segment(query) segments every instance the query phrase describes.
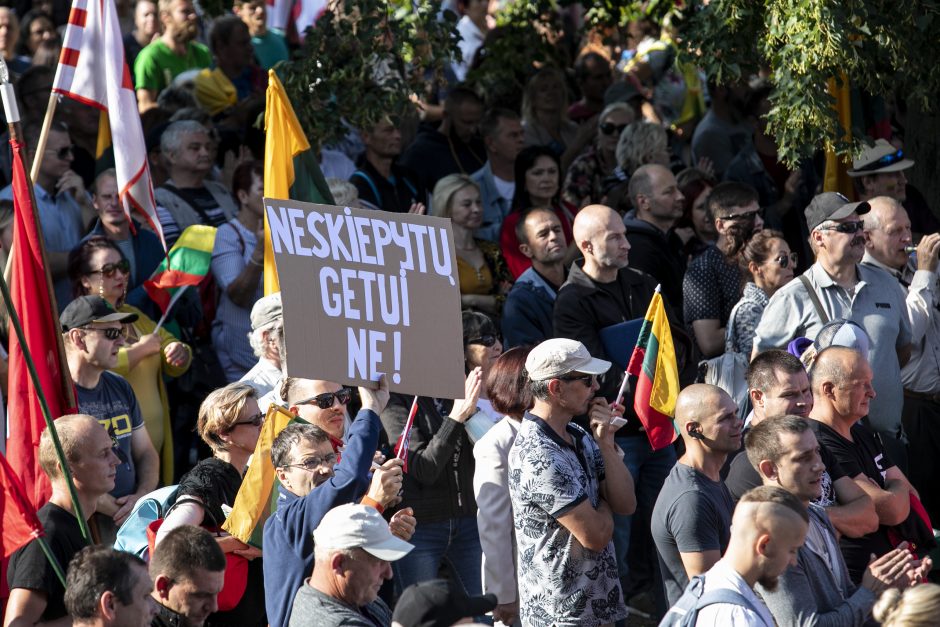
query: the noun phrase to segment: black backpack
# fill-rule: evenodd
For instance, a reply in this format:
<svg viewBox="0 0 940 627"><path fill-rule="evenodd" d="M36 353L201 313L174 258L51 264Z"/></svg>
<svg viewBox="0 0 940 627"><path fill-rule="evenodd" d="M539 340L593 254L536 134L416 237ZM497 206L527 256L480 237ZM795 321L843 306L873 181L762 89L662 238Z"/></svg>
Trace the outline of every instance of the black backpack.
<svg viewBox="0 0 940 627"><path fill-rule="evenodd" d="M745 607L759 614L759 611L750 600L734 590L724 588L704 592L704 575L699 575L692 578L680 598L674 606L670 608L660 623L658 627L696 627L699 611L705 607L717 603L733 604Z"/></svg>

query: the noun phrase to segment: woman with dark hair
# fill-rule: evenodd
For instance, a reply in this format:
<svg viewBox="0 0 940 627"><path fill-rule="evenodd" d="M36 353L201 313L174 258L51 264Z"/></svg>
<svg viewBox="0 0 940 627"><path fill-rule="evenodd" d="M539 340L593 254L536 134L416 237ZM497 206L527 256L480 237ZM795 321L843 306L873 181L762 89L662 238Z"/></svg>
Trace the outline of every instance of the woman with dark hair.
<svg viewBox="0 0 940 627"><path fill-rule="evenodd" d="M676 176L677 185L684 197L684 213L675 226L675 231L684 242L683 251L688 261L702 253L710 244L714 244L717 238L714 221L708 219L707 198L714 185L714 181L704 172L696 168L686 168Z"/></svg>
<svg viewBox="0 0 940 627"><path fill-rule="evenodd" d="M529 390L524 366L531 347L516 347L499 356L485 380L485 389L493 408L505 415L474 447L475 468L474 479L474 492L478 507L477 521L483 555L483 592L497 595L498 604L493 612L494 618L507 625L513 625L518 620L519 606L516 572L516 549L512 508L509 490L508 456L524 414L531 407L533 400Z"/></svg>
<svg viewBox="0 0 940 627"><path fill-rule="evenodd" d="M31 59L44 42L52 42L60 39L50 15L38 9L32 9L25 13L20 21L20 30L17 53Z"/></svg>
<svg viewBox="0 0 940 627"><path fill-rule="evenodd" d="M520 151L514 163L515 191L510 212L503 221L500 233L500 248L513 277L517 278L531 266L531 260L521 253L516 228L522 212L527 209L537 207L550 209L555 212L561 222L566 244L571 245L573 241L571 226L577 209L560 199L561 177L561 168L558 158L552 150L543 146L529 146Z"/></svg>
<svg viewBox="0 0 940 627"><path fill-rule="evenodd" d="M158 330L154 321L140 310L124 302L130 274L130 264L113 241L102 236L94 236L85 240L69 253L68 267L74 295L97 295L104 299L118 312L137 314L137 321L127 325L124 345L118 350L118 364L114 371L125 378L132 387L149 435L161 459L161 479L165 485L173 482L173 460L172 431L164 376L179 377L188 370L192 359L192 349L162 327ZM109 514L99 503L99 512Z"/></svg>
<svg viewBox="0 0 940 627"><path fill-rule="evenodd" d="M249 161L239 165L233 173L232 192L239 205L239 212L235 217L218 228L211 263L212 273L221 291L218 309L212 327L212 341L228 382L237 381L253 367L257 360L248 340L251 329L250 314L252 306L262 295L262 277L264 262L263 212L263 165L258 161Z"/></svg>
<svg viewBox="0 0 940 627"><path fill-rule="evenodd" d="M781 232L772 230L762 230L754 235L738 254L737 261L743 275L749 279L744 286L742 297L731 311L726 329L726 348L745 355L750 356L753 346L754 332L769 299L778 289L793 279L798 259L797 253L791 251Z"/></svg>
<svg viewBox="0 0 940 627"><path fill-rule="evenodd" d="M472 596L481 594L481 548L477 525L477 508L473 488L474 462L472 451L474 444L471 428L480 436L496 422L482 407L488 404L480 399L484 377L501 353L495 325L489 317L477 312L464 311L462 318L466 371L465 398L457 400L417 397L417 410L410 433L407 462L408 472L404 475L401 508L411 507L417 520L416 530L410 541L415 547L408 555L392 564L396 589L401 590L413 584L436 578L442 566L447 566L453 580ZM393 393L380 418L391 442L402 434L414 396Z"/></svg>

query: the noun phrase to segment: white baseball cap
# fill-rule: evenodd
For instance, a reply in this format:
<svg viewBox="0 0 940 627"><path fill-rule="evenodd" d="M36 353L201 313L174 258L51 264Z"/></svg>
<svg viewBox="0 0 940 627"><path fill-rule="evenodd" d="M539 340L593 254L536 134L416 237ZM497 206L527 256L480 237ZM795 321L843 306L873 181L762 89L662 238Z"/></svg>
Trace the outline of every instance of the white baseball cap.
<svg viewBox="0 0 940 627"><path fill-rule="evenodd" d="M327 549L345 549L360 548L383 561L395 561L405 556L413 549L413 545L393 535L388 524L374 507L356 504L346 504L331 509L323 518L313 534L315 545Z"/></svg>
<svg viewBox="0 0 940 627"><path fill-rule="evenodd" d="M608 371L611 366L611 362L592 357L584 345L576 340L560 338L553 338L545 341L535 347L529 354L526 360L525 367L530 381L541 381L559 377L572 372L581 372L586 374L601 375Z"/></svg>

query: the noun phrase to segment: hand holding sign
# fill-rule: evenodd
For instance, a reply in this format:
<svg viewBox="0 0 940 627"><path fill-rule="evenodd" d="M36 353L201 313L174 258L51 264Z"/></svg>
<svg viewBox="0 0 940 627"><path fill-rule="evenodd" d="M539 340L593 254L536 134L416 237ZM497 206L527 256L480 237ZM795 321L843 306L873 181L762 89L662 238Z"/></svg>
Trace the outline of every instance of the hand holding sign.
<svg viewBox="0 0 940 627"><path fill-rule="evenodd" d="M359 387L359 392L362 403L362 409L370 410L379 416L387 405L390 398L389 388L387 378L382 374L379 379L376 389L372 389L367 387Z"/></svg>

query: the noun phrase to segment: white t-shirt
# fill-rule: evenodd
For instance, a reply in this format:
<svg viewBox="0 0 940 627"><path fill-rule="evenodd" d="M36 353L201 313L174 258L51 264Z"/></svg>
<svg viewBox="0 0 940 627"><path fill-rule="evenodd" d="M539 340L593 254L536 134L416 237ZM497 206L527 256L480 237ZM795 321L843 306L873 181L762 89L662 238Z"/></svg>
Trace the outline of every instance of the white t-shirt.
<svg viewBox="0 0 940 627"><path fill-rule="evenodd" d="M496 188L501 197L511 203L515 192L515 181L506 181L494 175L492 178Z"/></svg>
<svg viewBox="0 0 940 627"><path fill-rule="evenodd" d="M754 592L743 579L723 558L717 562L705 575L705 581L704 592L722 588L734 590L749 600L761 613L756 613L749 608L739 605L727 603L715 603L704 608L699 612L697 624L702 626L711 625L717 625L737 627L776 627L773 618L769 610L764 603Z"/></svg>

